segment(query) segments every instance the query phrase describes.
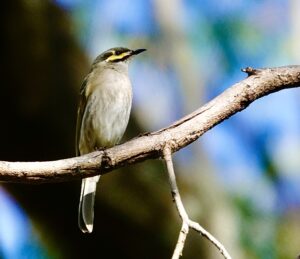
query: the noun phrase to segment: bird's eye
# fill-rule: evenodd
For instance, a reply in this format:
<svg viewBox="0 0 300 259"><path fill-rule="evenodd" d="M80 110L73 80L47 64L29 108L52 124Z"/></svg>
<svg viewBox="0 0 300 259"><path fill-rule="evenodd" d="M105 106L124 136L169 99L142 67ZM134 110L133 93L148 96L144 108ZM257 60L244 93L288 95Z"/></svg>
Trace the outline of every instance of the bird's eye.
<svg viewBox="0 0 300 259"><path fill-rule="evenodd" d="M116 57L117 56L121 54L121 51L120 50L116 50L115 53Z"/></svg>

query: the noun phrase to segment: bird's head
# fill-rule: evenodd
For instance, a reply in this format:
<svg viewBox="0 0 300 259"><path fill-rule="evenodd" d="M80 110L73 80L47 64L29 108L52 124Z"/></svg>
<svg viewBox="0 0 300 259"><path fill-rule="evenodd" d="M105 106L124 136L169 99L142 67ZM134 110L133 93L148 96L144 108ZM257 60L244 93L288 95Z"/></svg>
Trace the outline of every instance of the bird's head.
<svg viewBox="0 0 300 259"><path fill-rule="evenodd" d="M127 61L132 57L146 50L147 49L141 49L131 50L127 48L121 47L115 47L117 48L112 48L102 53L96 58L95 63L100 62L113 63L117 63L122 62L122 63Z"/></svg>

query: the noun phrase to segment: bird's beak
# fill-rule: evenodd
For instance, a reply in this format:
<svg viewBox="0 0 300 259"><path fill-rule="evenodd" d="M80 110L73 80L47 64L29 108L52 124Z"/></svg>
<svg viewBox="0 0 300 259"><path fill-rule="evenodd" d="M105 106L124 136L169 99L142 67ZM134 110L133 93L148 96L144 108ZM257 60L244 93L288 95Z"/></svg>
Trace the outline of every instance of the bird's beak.
<svg viewBox="0 0 300 259"><path fill-rule="evenodd" d="M131 54L132 55L136 55L141 53L142 52L146 51L146 49L136 49L138 50L133 50Z"/></svg>

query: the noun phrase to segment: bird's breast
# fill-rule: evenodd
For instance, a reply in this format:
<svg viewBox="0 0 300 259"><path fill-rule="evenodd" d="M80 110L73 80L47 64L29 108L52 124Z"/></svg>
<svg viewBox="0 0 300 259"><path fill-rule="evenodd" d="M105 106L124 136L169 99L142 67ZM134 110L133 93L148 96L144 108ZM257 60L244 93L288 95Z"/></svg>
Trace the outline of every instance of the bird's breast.
<svg viewBox="0 0 300 259"><path fill-rule="evenodd" d="M89 95L82 123L82 127L80 145L91 152L96 148L113 146L121 140L127 126L130 114L132 99L132 91L131 84L127 75L116 72L94 79L90 81L88 86L92 90Z"/></svg>

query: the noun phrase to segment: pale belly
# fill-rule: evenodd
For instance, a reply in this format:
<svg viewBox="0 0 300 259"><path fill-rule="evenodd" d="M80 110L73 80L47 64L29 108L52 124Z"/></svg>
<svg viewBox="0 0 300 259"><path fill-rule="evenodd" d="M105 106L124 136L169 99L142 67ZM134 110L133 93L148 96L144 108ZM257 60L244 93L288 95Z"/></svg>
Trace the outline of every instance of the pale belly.
<svg viewBox="0 0 300 259"><path fill-rule="evenodd" d="M108 89L97 89L95 93L90 96L86 108L83 118L79 146L80 153L83 154L91 152L99 148L104 148L116 145L121 139L126 129L130 114L132 99L132 97L130 82L127 87L111 89L108 91L104 91ZM85 129L83 131L83 125L85 125Z"/></svg>

